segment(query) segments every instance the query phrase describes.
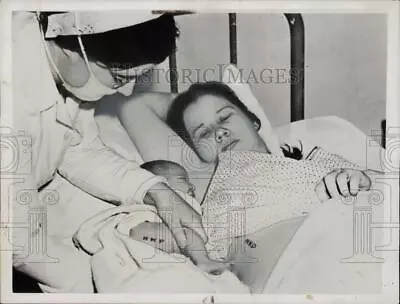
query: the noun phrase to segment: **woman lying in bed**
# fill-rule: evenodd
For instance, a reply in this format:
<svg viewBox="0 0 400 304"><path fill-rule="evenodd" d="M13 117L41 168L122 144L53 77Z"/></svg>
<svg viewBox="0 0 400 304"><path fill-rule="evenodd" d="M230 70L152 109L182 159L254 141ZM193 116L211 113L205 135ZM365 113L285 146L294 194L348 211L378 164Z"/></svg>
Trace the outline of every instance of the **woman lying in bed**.
<svg viewBox="0 0 400 304"><path fill-rule="evenodd" d="M308 213L318 206L318 203L336 197L355 195L361 190L368 190L371 184L368 174L339 156L331 154L318 148L313 149L306 157L302 148L286 146L282 148L282 155L273 155L268 145L258 133L261 126L261 120L246 107L231 89L222 83L211 82L192 85L189 90L176 97L170 105L162 105L149 102L143 109L132 111L128 107L143 106L142 103L129 103L120 114L121 121L146 162L156 158L171 158L171 155L156 155L160 149L154 149L165 139L178 134L195 153L208 170L202 171L200 178L198 169L188 173L195 187L197 200L202 201L203 219L209 238L207 249L208 255L213 259L234 262L233 270L243 282L255 290L263 285L276 261ZM142 128L146 128L146 137L141 133ZM136 113L140 113L140 117L132 117Z"/></svg>

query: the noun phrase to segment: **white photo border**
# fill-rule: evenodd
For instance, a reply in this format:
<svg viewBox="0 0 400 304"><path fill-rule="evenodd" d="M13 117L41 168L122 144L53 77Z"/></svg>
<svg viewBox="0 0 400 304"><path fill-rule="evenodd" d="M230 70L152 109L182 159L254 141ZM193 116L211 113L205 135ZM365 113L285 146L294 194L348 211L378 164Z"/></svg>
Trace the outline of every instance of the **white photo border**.
<svg viewBox="0 0 400 304"><path fill-rule="evenodd" d="M400 127L400 95L400 62L399 58L400 50L400 6L398 1L193 1L189 0L179 1L82 1L75 0L71 1L45 0L38 1L30 0L4 0L0 2L1 56L0 60L1 76L1 94L2 124L11 125L10 102L12 95L10 83L12 75L11 58L11 10L50 10L54 11L77 10L116 10L120 9L155 10L189 10L199 12L258 12L273 13L294 12L304 14L319 13L340 14L353 13L351 14L378 13L387 14L387 95L386 112L387 126ZM1 303L134 303L201 303L207 295L201 294L172 294L168 295L142 294L17 294L11 292L12 266L10 252L0 250L1 258ZM383 271L383 293L378 295L312 295L313 303L327 303L331 302L350 303L354 302L369 303L394 303L398 301L398 285L399 279L398 268L398 255L383 252L386 260ZM310 295L288 295L276 294L254 295L224 295L218 294L213 296L216 303L310 303ZM1 205L6 202L2 198ZM385 215L390 211L385 210Z"/></svg>

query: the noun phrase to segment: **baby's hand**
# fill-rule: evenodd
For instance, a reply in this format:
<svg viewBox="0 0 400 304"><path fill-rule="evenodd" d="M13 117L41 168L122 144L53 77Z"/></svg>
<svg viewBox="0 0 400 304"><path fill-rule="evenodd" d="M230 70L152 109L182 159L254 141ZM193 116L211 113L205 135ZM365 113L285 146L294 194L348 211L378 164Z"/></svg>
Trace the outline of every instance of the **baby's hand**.
<svg viewBox="0 0 400 304"><path fill-rule="evenodd" d="M342 196L347 197L351 195L354 196L360 191L364 190L365 191L370 189L371 185L371 181L365 172L359 170L349 169L339 169L333 171L323 178L321 182L317 185L315 190L320 200L323 202L331 198L337 198Z"/></svg>

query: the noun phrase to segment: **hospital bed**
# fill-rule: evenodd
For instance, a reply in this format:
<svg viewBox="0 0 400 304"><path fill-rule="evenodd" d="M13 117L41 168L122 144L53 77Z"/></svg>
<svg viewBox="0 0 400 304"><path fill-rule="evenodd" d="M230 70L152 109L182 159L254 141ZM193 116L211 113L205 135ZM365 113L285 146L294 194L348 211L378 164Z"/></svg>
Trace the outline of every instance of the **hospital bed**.
<svg viewBox="0 0 400 304"><path fill-rule="evenodd" d="M304 120L304 110L305 106L304 95L304 23L300 14L284 14L289 25L290 37L290 61L291 69L295 70L297 82L291 82L290 93L290 118L291 124L279 127L277 131L280 137L284 139L301 138L304 144L321 146L332 152L340 154L360 165L367 165L371 168L379 169L381 165L380 161L381 147L375 145L372 150L368 147L369 140L364 134L350 123L337 117L323 117ZM295 267L287 268L286 265L292 265L297 258L294 253L302 249L305 244L312 241L304 238L310 230L311 223L298 232L299 238L294 238L292 243L277 262L274 268L280 272L273 271L269 276L269 282L264 289L260 289L259 292L299 292L302 286L293 286L297 279L300 283L300 276L304 275L303 268L295 269ZM126 158L140 160L138 154L132 153L135 149L130 139L114 114L109 112L110 108L100 106L96 118L100 131L100 135L104 144L108 146ZM229 13L229 19L230 63L241 66L237 59L237 47L236 32L237 26L235 13ZM179 93L178 83L176 78L177 64L176 55L172 54L169 58L170 72L170 90L172 94ZM307 252L309 257L319 257L323 248L316 248L313 253ZM357 283L369 288L377 282L358 281ZM289 272L293 274L293 280L287 283L283 283ZM378 273L379 269L373 267L365 273ZM167 94L158 94L160 100L171 97ZM326 215L333 210L323 210L320 215ZM318 217L313 219L314 223L323 224ZM305 264L306 269L312 269L314 264ZM65 185L70 191L75 191L71 185ZM76 193L75 199L81 195L85 194Z"/></svg>
<svg viewBox="0 0 400 304"><path fill-rule="evenodd" d="M319 213L305 222L276 263L268 278L268 282L264 288L259 288L256 292L277 293L320 293L327 292L348 293L379 292L381 273L380 262L355 269L351 268L356 264L336 263L342 258L351 253L352 227L352 208L341 204L339 208L323 207ZM296 81L291 83L290 92L290 124L276 128L281 140L290 142L299 138L304 145L310 147L318 145L331 152L339 154L361 166L378 170L382 169L382 149L376 142L379 138L371 139L349 122L334 116L304 119L305 102L304 97L304 23L300 14L285 14L290 29L290 65L292 70L296 71ZM104 143L128 158L136 158L131 152L133 146L128 147L129 137L121 131L121 127L118 121L110 119L109 113L99 110L97 117ZM179 92L177 77L178 64L175 53L169 57L170 75L170 88L171 94L159 94L154 97L161 103ZM235 13L229 13L229 23L230 63L238 66L236 32L237 26ZM331 230L346 234L346 238L341 240L349 246L340 250L328 250L338 239L338 235L328 235ZM322 266L326 268L323 272L331 272L333 279L321 275L318 266ZM254 106L262 109L261 104L246 105L254 112ZM317 246L315 241L322 238L328 240ZM330 265L326 259L320 257L328 257L336 262ZM162 147L154 147L158 152ZM353 273L358 273L358 277L353 277ZM326 221L327 217L334 220ZM321 230L321 234L314 233ZM316 224L320 229L316 230Z"/></svg>
<svg viewBox="0 0 400 304"><path fill-rule="evenodd" d="M268 283L257 287L256 292L275 293L349 293L380 292L381 263L360 264L354 263L340 263L340 259L351 255L353 231L352 221L353 211L351 204L347 205L338 202L335 208L328 204L323 206L319 211L308 218L303 224L283 252L275 252L279 257L277 261L270 263L275 265L267 271L260 271L257 275L257 280L263 282L268 278ZM294 138L301 139L304 147L320 146L329 151L339 154L361 166L378 170L382 169L382 150L380 146L350 123L340 118L333 116L327 116L297 121L277 128L277 132L283 141L290 141ZM138 160L129 137L117 120L108 115L98 115L97 120L101 129L102 139L105 144L127 158ZM279 234L276 229L272 229L270 235L271 243L277 240ZM376 243L372 244L373 247L383 245L379 235L374 236ZM259 244L255 250L272 250L274 246L266 248ZM155 147L159 154L163 146ZM381 203L379 210L380 214L385 203ZM160 95L160 102L166 96ZM341 283L337 283L343 278L347 278ZM329 272L329 276L320 276ZM338 233L331 235L332 230ZM374 218L379 222L382 218ZM358 273L356 277L351 274ZM255 268L261 270L261 266ZM351 269L358 266L356 270Z"/></svg>

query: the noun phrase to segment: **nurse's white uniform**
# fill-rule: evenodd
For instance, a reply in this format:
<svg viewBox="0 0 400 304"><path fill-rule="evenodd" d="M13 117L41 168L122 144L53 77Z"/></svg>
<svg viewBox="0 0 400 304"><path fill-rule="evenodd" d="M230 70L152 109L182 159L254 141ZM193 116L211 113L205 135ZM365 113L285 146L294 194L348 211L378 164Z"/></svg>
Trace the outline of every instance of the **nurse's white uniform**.
<svg viewBox="0 0 400 304"><path fill-rule="evenodd" d="M62 247L60 236L68 240L68 246L72 246L70 238L80 223L89 216L109 206L105 201L126 204L141 202L145 194L151 186L165 180L139 168L140 157L126 159L104 145L99 137L98 130L94 117L94 109L92 105L82 105L72 98L64 98L58 91L53 77L36 14L28 12L17 12L13 17L12 103L13 107L12 134L29 138L32 144L27 157L19 158L18 172L26 172L21 176L21 183L15 184L14 193L10 198L13 209L13 221L28 223L28 206L15 201L21 190L29 190L33 204L41 204L37 190L43 188L42 193L49 190L56 191L57 203L47 206L48 227L47 250L50 255L57 256L61 263L24 263L28 250L28 232L24 229L14 229L13 234L14 244L21 245L26 249L14 254L14 266L21 270L37 277L44 278L42 282L49 285L60 279L64 282L69 272L51 271L61 266L64 255L66 262L71 256ZM61 28L52 21L48 28L58 28L61 34L70 34L67 27ZM80 267L78 256L73 269L85 268L87 263L83 259ZM158 16L144 14L136 24ZM103 32L112 25L104 24L97 29ZM118 22L128 22L129 18L118 18ZM68 182L58 176L57 172L66 178ZM130 19L131 25L136 23ZM33 229L32 233L38 232Z"/></svg>

